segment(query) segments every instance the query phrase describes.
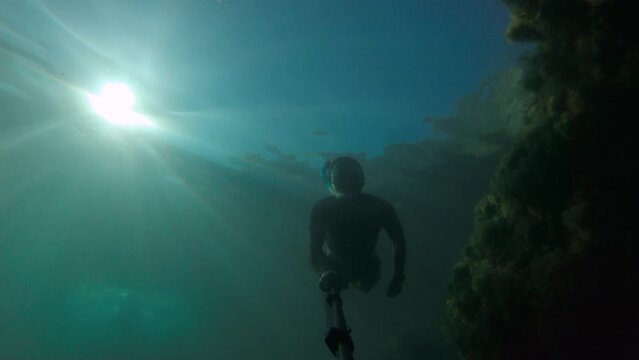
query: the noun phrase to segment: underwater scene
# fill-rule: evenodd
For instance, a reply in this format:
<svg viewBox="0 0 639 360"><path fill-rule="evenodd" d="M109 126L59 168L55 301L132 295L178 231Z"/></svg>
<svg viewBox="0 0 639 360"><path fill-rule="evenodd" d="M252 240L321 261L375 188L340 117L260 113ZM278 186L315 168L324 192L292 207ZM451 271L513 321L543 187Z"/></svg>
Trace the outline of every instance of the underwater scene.
<svg viewBox="0 0 639 360"><path fill-rule="evenodd" d="M631 1L619 0L258 0L0 0L0 360L339 359L394 360L639 359L639 139L636 130L639 89L639 35Z"/></svg>

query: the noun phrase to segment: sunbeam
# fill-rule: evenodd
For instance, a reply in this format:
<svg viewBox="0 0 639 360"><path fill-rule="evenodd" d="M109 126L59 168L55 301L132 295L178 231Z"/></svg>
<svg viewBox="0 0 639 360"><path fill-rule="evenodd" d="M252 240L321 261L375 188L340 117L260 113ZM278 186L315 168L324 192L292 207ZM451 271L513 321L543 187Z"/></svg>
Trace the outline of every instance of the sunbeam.
<svg viewBox="0 0 639 360"><path fill-rule="evenodd" d="M154 123L150 121L147 117L132 110L135 100L135 96L128 86L122 83L109 83L104 85L99 95L89 94L88 99L94 111L104 119L113 125L130 126L153 127Z"/></svg>

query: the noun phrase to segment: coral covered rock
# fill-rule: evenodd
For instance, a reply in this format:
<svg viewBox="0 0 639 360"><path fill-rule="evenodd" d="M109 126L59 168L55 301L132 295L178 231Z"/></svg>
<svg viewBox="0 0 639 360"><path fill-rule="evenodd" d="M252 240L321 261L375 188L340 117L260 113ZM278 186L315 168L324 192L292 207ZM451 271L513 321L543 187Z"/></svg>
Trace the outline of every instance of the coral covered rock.
<svg viewBox="0 0 639 360"><path fill-rule="evenodd" d="M639 146L632 128L637 118L635 104L639 94L639 45L634 16L628 1L544 0L507 0L513 14L508 34L515 41L537 41L537 48L526 60L525 84L534 96L526 111L527 127L525 134L503 161L493 182L491 192L477 205L475 229L461 261L456 265L448 305L460 352L467 359L498 359L639 358L639 348L633 346L635 334L639 333L639 249L639 222L635 218L639 211Z"/></svg>

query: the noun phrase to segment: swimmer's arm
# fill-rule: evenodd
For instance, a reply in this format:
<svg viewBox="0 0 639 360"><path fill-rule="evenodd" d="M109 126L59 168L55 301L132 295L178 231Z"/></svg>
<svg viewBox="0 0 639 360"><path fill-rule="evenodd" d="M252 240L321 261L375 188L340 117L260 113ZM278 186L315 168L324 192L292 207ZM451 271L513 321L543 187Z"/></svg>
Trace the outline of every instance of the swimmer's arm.
<svg viewBox="0 0 639 360"><path fill-rule="evenodd" d="M310 258L311 264L316 271L319 272L323 271L326 263L326 256L322 249L326 232L326 226L322 220L321 213L316 205L312 210L310 222Z"/></svg>
<svg viewBox="0 0 639 360"><path fill-rule="evenodd" d="M393 207L389 203L386 213L386 217L384 223L384 228L394 245L395 250L394 263L395 267L394 276L404 278L404 272L406 253L406 242L400 221Z"/></svg>

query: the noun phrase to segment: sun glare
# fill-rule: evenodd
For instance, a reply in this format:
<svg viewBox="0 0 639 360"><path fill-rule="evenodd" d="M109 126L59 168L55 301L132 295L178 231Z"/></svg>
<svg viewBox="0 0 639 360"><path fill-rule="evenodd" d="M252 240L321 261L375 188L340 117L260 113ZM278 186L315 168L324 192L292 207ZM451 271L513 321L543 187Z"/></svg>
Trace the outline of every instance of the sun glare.
<svg viewBox="0 0 639 360"><path fill-rule="evenodd" d="M131 90L126 84L118 83L110 83L103 86L99 95L89 94L88 99L94 111L111 124L125 126L142 126L147 127L155 125L146 117L134 111L133 106L135 103L135 96Z"/></svg>

